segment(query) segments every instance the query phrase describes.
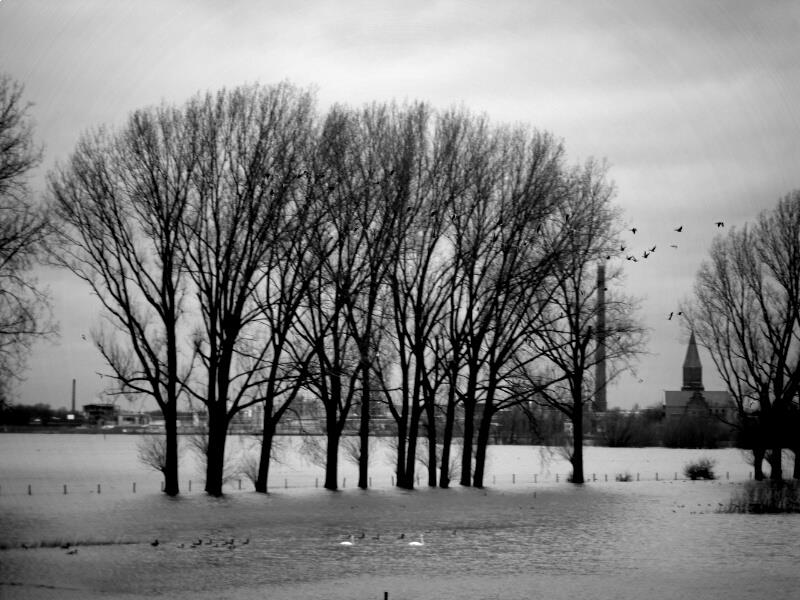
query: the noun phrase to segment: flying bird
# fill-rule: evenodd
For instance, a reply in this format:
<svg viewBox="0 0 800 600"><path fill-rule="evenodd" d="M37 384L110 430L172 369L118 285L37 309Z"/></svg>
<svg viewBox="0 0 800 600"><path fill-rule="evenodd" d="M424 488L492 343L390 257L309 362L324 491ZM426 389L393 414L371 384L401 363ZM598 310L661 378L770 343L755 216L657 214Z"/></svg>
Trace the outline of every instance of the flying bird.
<svg viewBox="0 0 800 600"><path fill-rule="evenodd" d="M725 227L724 226L724 222L720 221L719 220L716 224L717 228Z"/></svg>
<svg viewBox="0 0 800 600"><path fill-rule="evenodd" d="M681 232L683 228L683 226L682 225L674 229L674 231L679 232Z"/></svg>
<svg viewBox="0 0 800 600"><path fill-rule="evenodd" d="M635 235L637 231L637 228L636 227L632 227L630 231Z"/></svg>
<svg viewBox="0 0 800 600"><path fill-rule="evenodd" d="M673 317L674 313L672 312L670 312L668 316L668 320L671 320Z"/></svg>
<svg viewBox="0 0 800 600"><path fill-rule="evenodd" d="M670 247L675 248L677 249L678 247L678 245L676 244L671 244Z"/></svg>
<svg viewBox="0 0 800 600"><path fill-rule="evenodd" d="M643 253L643 258L648 258L648 257L650 253L651 252L645 251Z"/></svg>
<svg viewBox="0 0 800 600"><path fill-rule="evenodd" d="M650 250L651 254L653 251L654 253L656 249L656 245L654 245Z"/></svg>

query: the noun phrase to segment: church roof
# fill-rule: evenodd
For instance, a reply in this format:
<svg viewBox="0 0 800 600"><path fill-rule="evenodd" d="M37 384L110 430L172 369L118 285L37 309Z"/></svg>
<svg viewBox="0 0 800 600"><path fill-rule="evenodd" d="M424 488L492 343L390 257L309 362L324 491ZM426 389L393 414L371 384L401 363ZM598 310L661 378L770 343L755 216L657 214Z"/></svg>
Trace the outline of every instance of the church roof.
<svg viewBox="0 0 800 600"><path fill-rule="evenodd" d="M699 355L696 344L694 332L692 330L683 366L685 368L701 368L701 365Z"/></svg>

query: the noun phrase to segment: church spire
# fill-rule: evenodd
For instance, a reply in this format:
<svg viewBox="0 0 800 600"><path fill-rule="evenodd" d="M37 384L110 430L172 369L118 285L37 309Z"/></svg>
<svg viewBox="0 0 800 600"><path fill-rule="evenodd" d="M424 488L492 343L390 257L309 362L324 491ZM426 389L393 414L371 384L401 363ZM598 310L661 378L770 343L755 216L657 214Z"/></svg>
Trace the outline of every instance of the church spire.
<svg viewBox="0 0 800 600"><path fill-rule="evenodd" d="M702 381L702 368L696 344L694 332L692 331L690 337L689 343L683 365L683 382L682 391L690 391L695 390L700 391L705 390Z"/></svg>

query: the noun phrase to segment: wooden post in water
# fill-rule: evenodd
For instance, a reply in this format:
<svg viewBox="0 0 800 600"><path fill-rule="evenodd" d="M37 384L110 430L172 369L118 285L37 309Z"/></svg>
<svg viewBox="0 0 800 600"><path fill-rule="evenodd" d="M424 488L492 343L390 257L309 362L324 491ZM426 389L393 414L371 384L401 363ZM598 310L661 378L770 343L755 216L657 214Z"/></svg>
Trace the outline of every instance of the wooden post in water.
<svg viewBox="0 0 800 600"><path fill-rule="evenodd" d="M67 490L67 484L64 484L63 487L63 494L66 495L67 495L68 491Z"/></svg>
<svg viewBox="0 0 800 600"><path fill-rule="evenodd" d="M284 483L285 490L286 489L288 489L288 478L285 478Z"/></svg>
<svg viewBox="0 0 800 600"><path fill-rule="evenodd" d="M132 487L133 494L134 493L136 493L136 482L133 482Z"/></svg>
<svg viewBox="0 0 800 600"><path fill-rule="evenodd" d="M32 491L31 484L28 484L28 495L32 495Z"/></svg>
<svg viewBox="0 0 800 600"><path fill-rule="evenodd" d="M515 484L515 474L512 473L512 484Z"/></svg>
<svg viewBox="0 0 800 600"><path fill-rule="evenodd" d="M192 485L192 481L190 480L189 479L188 486L188 491L191 492Z"/></svg>
<svg viewBox="0 0 800 600"><path fill-rule="evenodd" d="M98 483L97 486L97 493L100 494L101 494L101 484Z"/></svg>

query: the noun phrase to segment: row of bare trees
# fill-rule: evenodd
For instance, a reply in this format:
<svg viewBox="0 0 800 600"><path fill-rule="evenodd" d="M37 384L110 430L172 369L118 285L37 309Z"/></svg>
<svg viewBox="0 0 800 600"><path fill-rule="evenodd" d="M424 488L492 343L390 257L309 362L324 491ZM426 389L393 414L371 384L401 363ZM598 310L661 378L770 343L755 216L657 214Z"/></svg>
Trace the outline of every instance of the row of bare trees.
<svg viewBox="0 0 800 600"><path fill-rule="evenodd" d="M733 229L713 242L708 260L702 265L695 282L695 295L684 312L700 343L708 349L738 408L738 425L744 443L753 453L756 479L764 479L762 464L768 458L771 480L782 480L782 449L791 449L795 456L793 478L800 478L800 462L797 457L800 449L800 288L800 191L795 191L780 200L775 209L763 212L755 223Z"/></svg>
<svg viewBox="0 0 800 600"><path fill-rule="evenodd" d="M257 404L264 408L262 451L255 489L266 493L271 447L278 423L299 393L316 397L324 415L326 442L326 489L337 489L337 451L348 419L359 418L359 487L368 486L369 441L374 403L383 403L397 423L397 485L413 488L421 436L427 441L428 485L449 486L451 457L457 421L463 430L460 484L482 486L492 419L510 405L532 401L547 403L568 415L575 427L574 481L583 481L581 428L585 404L592 398L592 368L603 348L613 374L643 347L643 330L632 315L632 301L619 292L605 292L605 325L598 335L597 264L609 264L605 282L615 283L621 272L607 260L619 255L619 220L605 166L594 161L568 167L561 144L550 135L522 127L497 126L464 110L437 112L424 103L369 105L359 109L335 106L320 116L310 93L285 83L273 87L249 86L196 96L181 107L164 106L136 111L119 131L101 129L85 134L68 160L49 174L49 197L56 219L53 259L88 283L105 308L106 320L92 334L121 393L149 394L160 405L166 425L165 492L178 494L176 410L182 397L204 405L208 416L206 491L221 495L227 425L238 412Z"/></svg>

